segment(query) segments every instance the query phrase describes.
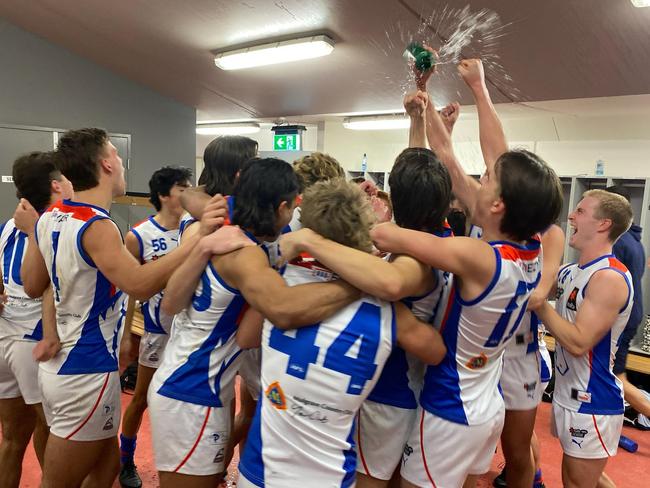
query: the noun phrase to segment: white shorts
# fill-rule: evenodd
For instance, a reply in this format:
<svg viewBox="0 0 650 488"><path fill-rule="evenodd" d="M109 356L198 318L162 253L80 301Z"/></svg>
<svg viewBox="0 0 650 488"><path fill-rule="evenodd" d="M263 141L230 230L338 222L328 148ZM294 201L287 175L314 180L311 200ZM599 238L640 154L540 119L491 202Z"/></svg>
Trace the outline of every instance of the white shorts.
<svg viewBox="0 0 650 488"><path fill-rule="evenodd" d="M356 471L381 480L390 480L396 468L399 464L414 423L417 413L417 409L408 409L387 405L366 400L357 414L356 433L356 442L357 462Z"/></svg>
<svg viewBox="0 0 650 488"><path fill-rule="evenodd" d="M165 348L169 338L169 334L158 334L145 331L140 341L139 352L139 364L146 367L157 369L162 359Z"/></svg>
<svg viewBox="0 0 650 488"><path fill-rule="evenodd" d="M156 468L160 471L202 476L222 473L226 468L225 464L226 452L231 431L231 402L220 408L203 406L166 397L157 393L150 387L148 395L148 407L151 424L152 440Z"/></svg>
<svg viewBox="0 0 650 488"><path fill-rule="evenodd" d="M39 381L43 397L43 407L51 433L61 438L76 441L93 441L106 439L117 436L121 417L120 384L118 372L64 375L48 372L40 367L39 372Z"/></svg>
<svg viewBox="0 0 650 488"><path fill-rule="evenodd" d="M471 474L478 475L488 472L503 427L505 412L503 408L493 417L482 424L469 426L448 421L430 413L419 407L417 414L417 420L404 451L401 473L402 478L419 487L457 488L462 486L467 476Z"/></svg>
<svg viewBox="0 0 650 488"><path fill-rule="evenodd" d="M522 357L510 357L504 356L503 365L500 381L500 387L502 392L506 410L513 410L524 411L536 409L541 400L543 391L541 383L540 372L540 354L537 352L528 354Z"/></svg>
<svg viewBox="0 0 650 488"><path fill-rule="evenodd" d="M2 338L0 342L0 399L12 399L22 397L24 402L29 405L41 403L41 394L38 381L38 364L33 358L31 354L37 342L31 341L17 340L13 338Z"/></svg>
<svg viewBox="0 0 650 488"><path fill-rule="evenodd" d="M254 400L257 401L261 387L261 348L243 350L240 356L240 363L238 372L245 384L249 393Z"/></svg>
<svg viewBox="0 0 650 488"><path fill-rule="evenodd" d="M588 459L600 459L610 457L616 454L623 424L623 414L617 415L595 415L575 412L564 408L553 402L552 408L551 431L552 435L559 438L564 453L575 458Z"/></svg>

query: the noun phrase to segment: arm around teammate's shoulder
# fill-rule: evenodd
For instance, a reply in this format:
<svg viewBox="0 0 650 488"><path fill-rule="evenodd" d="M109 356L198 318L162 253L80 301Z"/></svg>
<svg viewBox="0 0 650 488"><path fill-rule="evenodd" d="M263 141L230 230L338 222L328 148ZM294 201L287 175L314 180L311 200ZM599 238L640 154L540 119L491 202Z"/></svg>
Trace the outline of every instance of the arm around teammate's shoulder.
<svg viewBox="0 0 650 488"><path fill-rule="evenodd" d="M411 354L427 364L436 365L440 363L445 357L447 350L441 335L434 327L419 320L412 314L404 304L397 302L394 305L396 320L396 337L398 345Z"/></svg>
<svg viewBox="0 0 650 488"><path fill-rule="evenodd" d="M584 298L578 310L573 324L562 317L546 302L537 311L538 316L565 350L575 356L580 356L585 354L594 347L612 328L620 312L633 297L631 290L622 274L612 269L603 269L593 274L586 289Z"/></svg>
<svg viewBox="0 0 650 488"><path fill-rule="evenodd" d="M233 253L233 257L226 262L224 279L240 290L247 302L261 313L280 329L287 329L310 325L324 320L360 297L359 291L347 283L340 280L325 282L311 283L289 287L281 276L269 265L267 255L258 247L247 247Z"/></svg>
<svg viewBox="0 0 650 488"><path fill-rule="evenodd" d="M156 261L143 265L138 262L122 243L118 229L113 222L107 219L102 219L92 223L84 233L82 239L82 247L105 277L118 288L134 298L140 300L146 300L164 288L173 271L183 262L191 250L193 246L182 246Z"/></svg>

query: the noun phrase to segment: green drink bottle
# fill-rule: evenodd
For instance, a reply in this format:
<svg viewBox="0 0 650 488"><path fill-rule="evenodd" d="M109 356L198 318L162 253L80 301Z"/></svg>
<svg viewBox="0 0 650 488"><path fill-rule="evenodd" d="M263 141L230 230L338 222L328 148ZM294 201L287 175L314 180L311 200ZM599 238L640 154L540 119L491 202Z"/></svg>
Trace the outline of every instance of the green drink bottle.
<svg viewBox="0 0 650 488"><path fill-rule="evenodd" d="M422 45L416 42L413 42L408 45L404 54L404 58L414 61L415 66L419 71L424 72L432 68L435 64L435 60L433 54L422 46Z"/></svg>

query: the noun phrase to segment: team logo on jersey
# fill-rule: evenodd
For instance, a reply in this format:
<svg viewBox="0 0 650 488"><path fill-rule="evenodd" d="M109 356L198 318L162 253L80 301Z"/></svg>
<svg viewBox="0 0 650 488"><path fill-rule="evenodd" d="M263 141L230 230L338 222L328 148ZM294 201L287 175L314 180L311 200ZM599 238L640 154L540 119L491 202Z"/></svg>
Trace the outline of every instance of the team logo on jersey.
<svg viewBox="0 0 650 488"><path fill-rule="evenodd" d="M475 369L480 369L486 366L486 365L488 361L488 357L483 353L482 353L478 356L476 356L471 358L467 361L466 366L470 369L474 370Z"/></svg>
<svg viewBox="0 0 650 488"><path fill-rule="evenodd" d="M579 290L576 286L572 291L569 296L566 303L566 308L573 311L576 311L577 309L576 301L578 296Z"/></svg>
<svg viewBox="0 0 650 488"><path fill-rule="evenodd" d="M270 384L266 390L265 394L267 398L276 409L283 410L287 409L285 396L279 382L276 381Z"/></svg>

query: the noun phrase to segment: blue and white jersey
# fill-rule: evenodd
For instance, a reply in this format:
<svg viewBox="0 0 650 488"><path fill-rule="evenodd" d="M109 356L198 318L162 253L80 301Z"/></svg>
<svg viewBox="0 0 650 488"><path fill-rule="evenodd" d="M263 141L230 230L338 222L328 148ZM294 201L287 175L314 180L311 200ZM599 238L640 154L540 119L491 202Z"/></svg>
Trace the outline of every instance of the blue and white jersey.
<svg viewBox="0 0 650 488"><path fill-rule="evenodd" d="M355 414L376 382L393 346L395 334L394 314L391 304L366 295L321 323L289 331L277 330L268 320L264 323L262 339L262 393L239 467L241 474L258 487L302 488L306 486L329 487L333 486L350 487L355 481L356 455L354 449ZM334 274L312 261L305 261L299 265L289 264L284 276L289 285L332 280Z"/></svg>
<svg viewBox="0 0 650 488"><path fill-rule="evenodd" d="M52 283L56 312L57 329L62 348L54 358L40 365L46 371L63 375L70 374L85 374L118 371L118 351L120 332L125 317L124 296L101 272L83 248L82 243L83 234L91 224L99 220L109 220L119 230L104 209L93 205L67 200L55 202L41 217L36 224L36 237Z"/></svg>
<svg viewBox="0 0 650 488"><path fill-rule="evenodd" d="M157 260L178 247L179 229L169 230L160 225L152 215L149 218L135 225L131 231L138 241L139 245L139 256L142 264ZM163 295L162 290L140 305L144 320L144 331L159 334L168 334L171 327L173 316L166 315L161 309L161 303Z"/></svg>
<svg viewBox="0 0 650 488"><path fill-rule="evenodd" d="M475 224L471 224L468 234L468 237L474 238L481 239L483 234L483 229Z"/></svg>
<svg viewBox="0 0 650 488"><path fill-rule="evenodd" d="M16 228L12 218L0 227L0 248L1 272L4 288L4 293L8 296L0 317L0 339L10 337L17 339L37 341L42 338L42 299L31 299L25 292L20 274L22 264L28 245L27 235Z"/></svg>
<svg viewBox="0 0 650 488"><path fill-rule="evenodd" d="M462 300L454 283L447 305L441 331L447 350L446 356L439 365L427 367L424 386L420 400L421 406L431 413L452 422L468 425L476 425L487 421L503 409L503 399L497 388L501 374L503 353L507 343L516 332L525 312L530 294L541 278L540 240L536 237L523 246L504 241L490 242L496 256L496 270L488 287L480 296L470 301Z"/></svg>
<svg viewBox="0 0 650 488"><path fill-rule="evenodd" d="M409 354L397 345L393 350L387 362L375 387L367 398L374 402L409 409L416 409L419 396L421 391L426 367L423 362ZM439 330L442 323L445 308L451 289L452 277L450 273L431 268L431 272L434 276L434 288L428 293L419 297L410 297L401 300L419 320L431 324ZM441 237L449 237L453 235L451 230L447 225L442 232L435 234Z"/></svg>
<svg viewBox="0 0 650 488"><path fill-rule="evenodd" d="M230 402L234 396L234 380L238 367L238 361L241 351L236 342L235 337L237 327L245 310L245 301L240 292L227 284L220 276L210 261L201 277L189 307L175 316L169 341L166 346L162 362L154 375L151 388L163 396L199 405L214 407L222 407Z"/></svg>
<svg viewBox="0 0 650 488"><path fill-rule="evenodd" d="M604 255L582 266L572 263L561 268L558 275L558 293L556 301L556 311L569 322L574 323L578 311L585 296L585 292L591 278L596 272L607 269L617 271L624 277L629 289L628 300L619 313L612 327L598 343L586 355L574 356L567 351L556 340L555 363L556 378L553 401L564 408L581 413L599 415L618 415L624 412L622 384L612 371L619 338L625 327L632 309L634 292L630 272L614 255Z"/></svg>

